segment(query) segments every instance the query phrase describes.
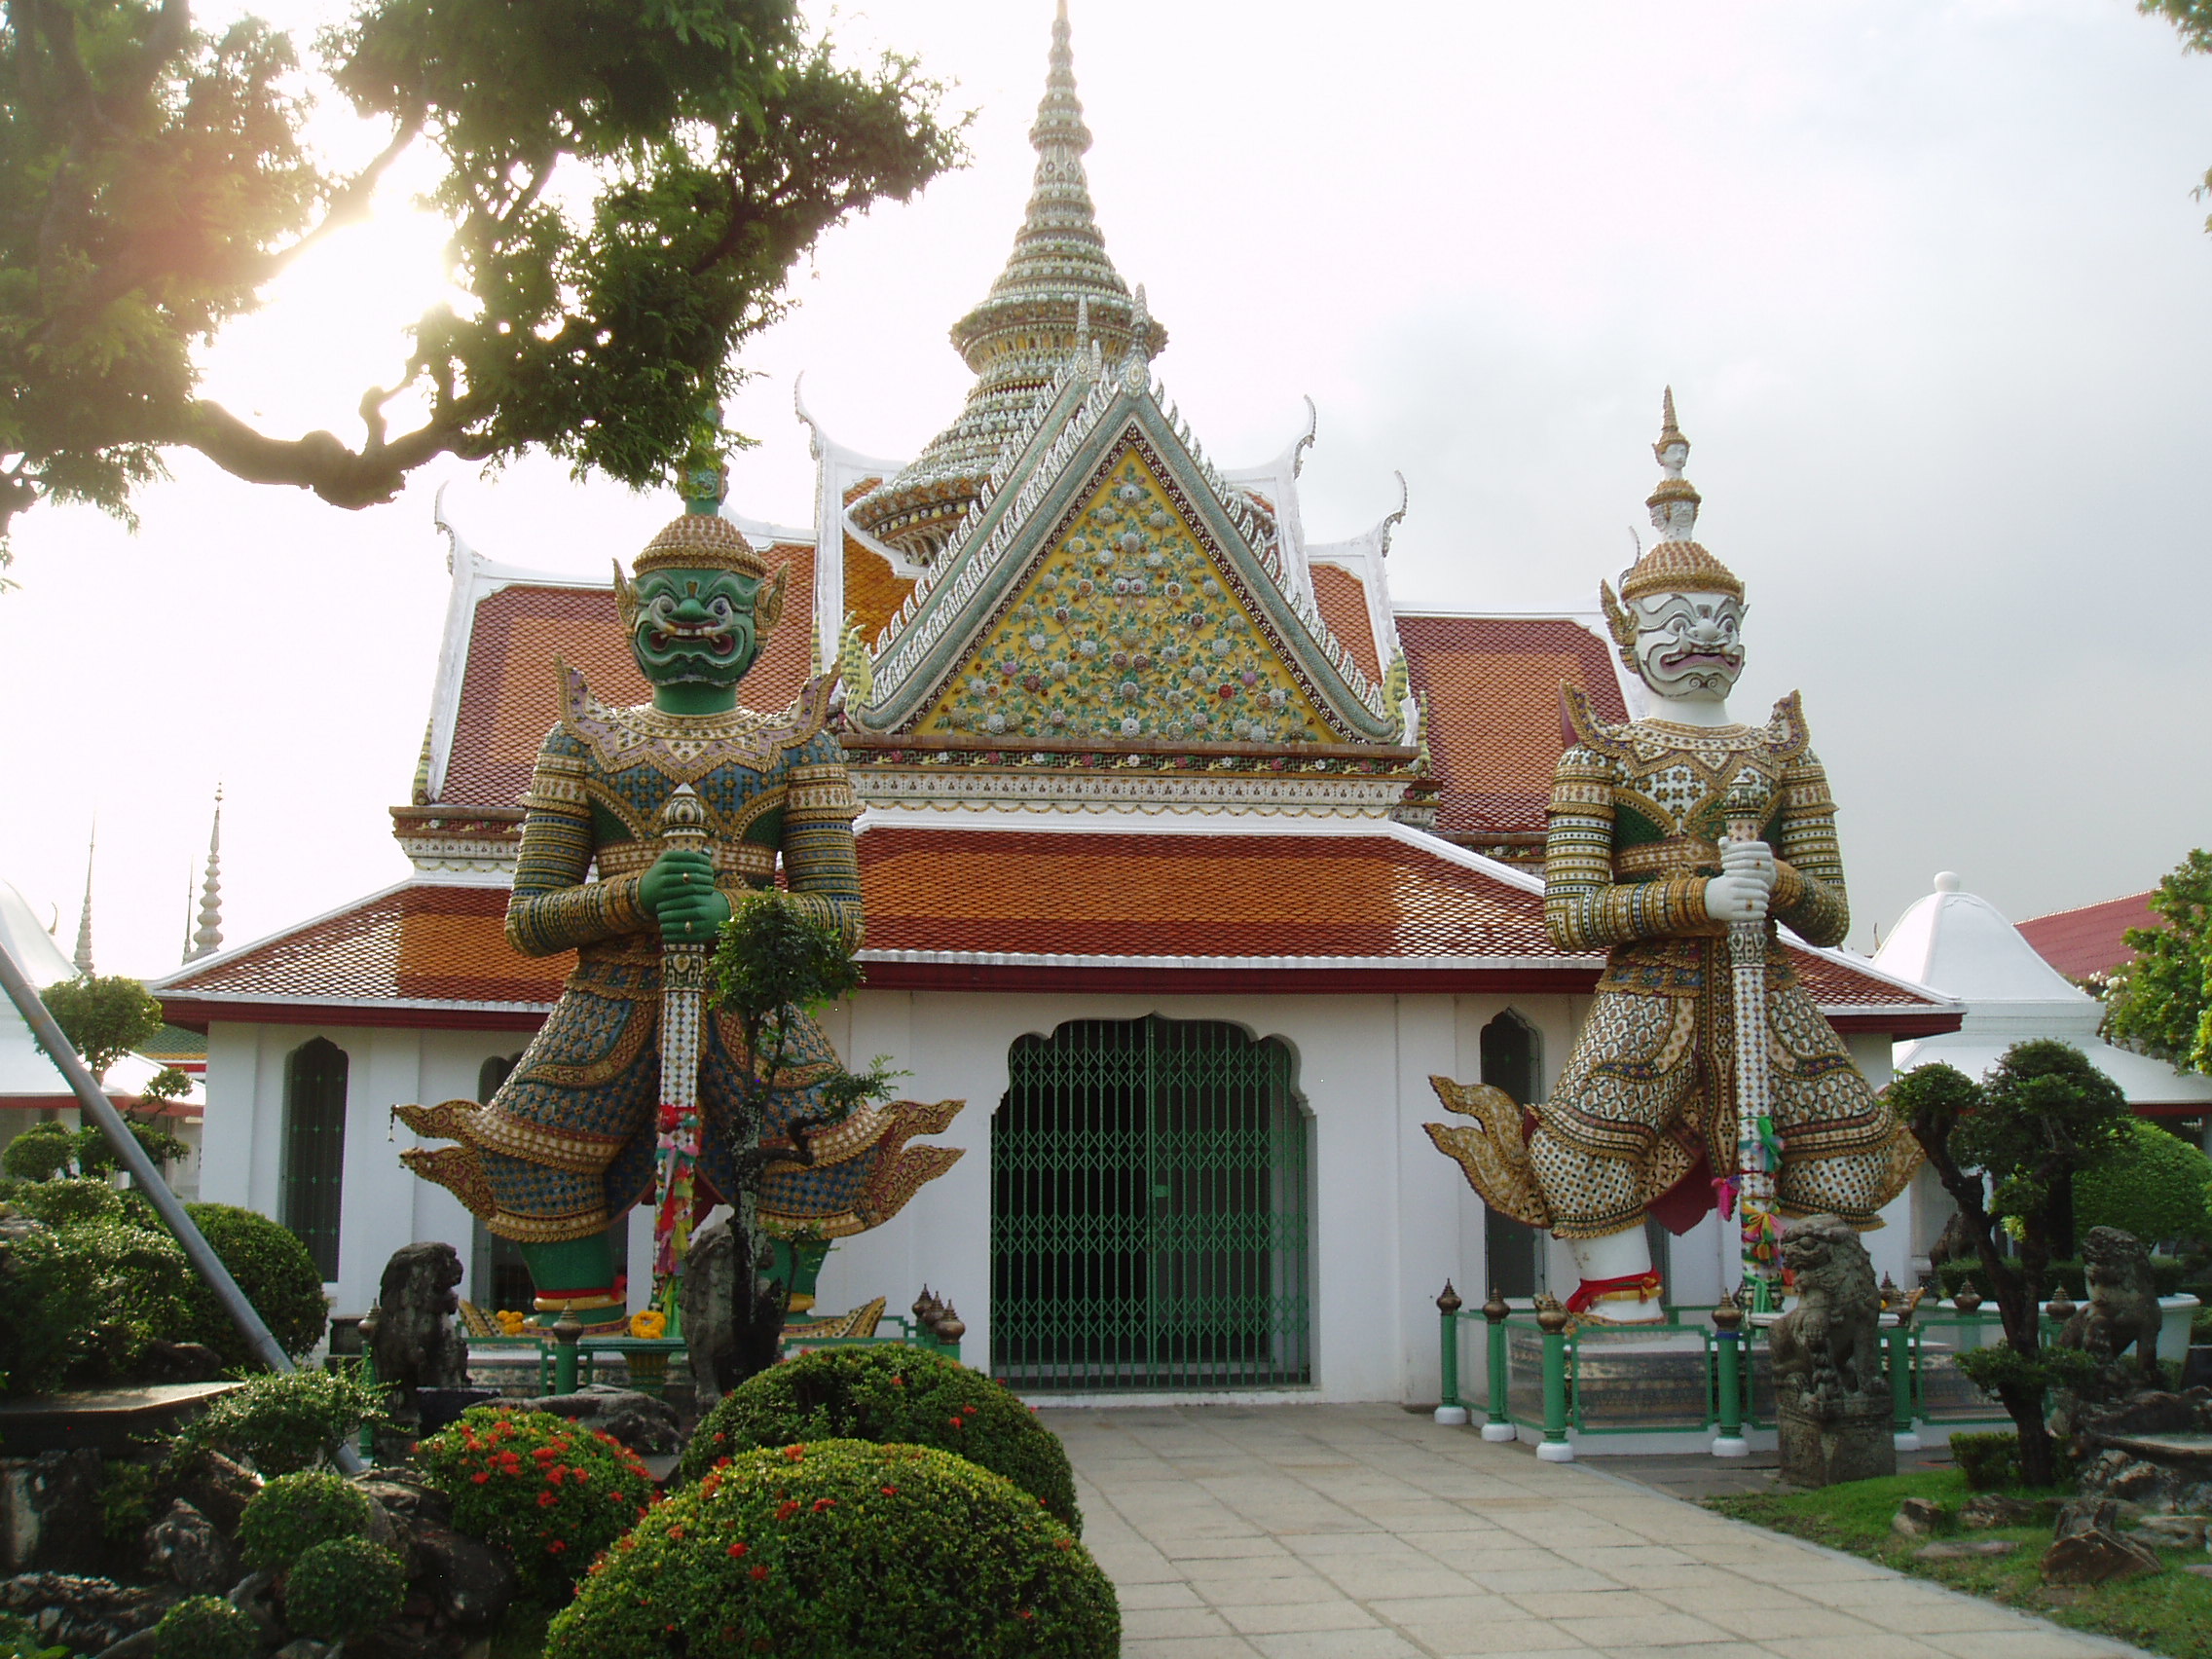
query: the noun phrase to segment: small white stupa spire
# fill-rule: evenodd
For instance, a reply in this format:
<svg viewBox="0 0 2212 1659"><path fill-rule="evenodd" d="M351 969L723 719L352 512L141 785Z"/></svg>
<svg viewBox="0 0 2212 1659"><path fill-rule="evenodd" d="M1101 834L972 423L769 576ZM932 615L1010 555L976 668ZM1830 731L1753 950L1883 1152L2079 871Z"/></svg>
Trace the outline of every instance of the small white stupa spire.
<svg viewBox="0 0 2212 1659"><path fill-rule="evenodd" d="M79 974L88 977L94 975L92 904L92 885L94 857L96 852L96 819L88 842L87 872L78 933L73 955L73 962Z"/></svg>
<svg viewBox="0 0 2212 1659"><path fill-rule="evenodd" d="M187 962L215 953L222 943L219 848L222 799L222 789L219 783L215 794L210 839L199 910L199 925L193 936Z"/></svg>

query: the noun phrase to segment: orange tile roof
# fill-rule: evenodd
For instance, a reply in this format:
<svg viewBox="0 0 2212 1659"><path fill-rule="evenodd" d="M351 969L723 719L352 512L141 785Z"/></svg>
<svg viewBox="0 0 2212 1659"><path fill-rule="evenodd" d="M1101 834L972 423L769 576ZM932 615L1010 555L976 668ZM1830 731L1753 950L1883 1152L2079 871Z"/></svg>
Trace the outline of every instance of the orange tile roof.
<svg viewBox="0 0 2212 1659"><path fill-rule="evenodd" d="M1541 898L1385 835L1313 835L1081 833L889 828L867 830L860 842L869 950L1154 957L1558 958L1544 934Z"/></svg>
<svg viewBox="0 0 2212 1659"><path fill-rule="evenodd" d="M1559 691L1563 680L1582 687L1603 719L1627 719L1608 646L1592 631L1573 620L1400 614L1396 622L1413 687L1429 698L1429 747L1439 785L1437 830L1447 836L1478 839L1486 833L1531 834L1544 830L1554 768L1565 745Z"/></svg>
<svg viewBox="0 0 2212 1659"><path fill-rule="evenodd" d="M596 696L618 705L643 702L649 694L618 622L611 587L515 584L489 595L476 605L451 752L438 796L441 804L512 807L526 789L538 748L560 714L554 661L559 657L582 672ZM780 709L797 694L812 667L813 548L780 544L766 555L771 565L790 563L784 616L740 688L741 700L756 708Z"/></svg>
<svg viewBox="0 0 2212 1659"><path fill-rule="evenodd" d="M2151 891L2034 918L2017 924L2017 930L2051 967L2070 977L2081 978L2110 972L2135 959L2137 953L2124 942L2123 934L2130 929L2157 929L2166 927L2166 921L2150 907Z"/></svg>
<svg viewBox="0 0 2212 1659"><path fill-rule="evenodd" d="M1225 835L972 830L880 826L861 835L868 981L882 988L1061 991L1120 989L1153 993L1502 990L1517 994L1588 993L1598 977L1595 959L1556 953L1544 936L1541 895L1394 835ZM505 893L498 889L409 884L154 986L172 1022L265 1019L484 1029L534 1028L557 995L572 957L519 958L504 945ZM1816 1000L1847 1028L1910 1035L1957 1029L1957 1011L1818 953L1797 951L1800 970Z"/></svg>
<svg viewBox="0 0 2212 1659"><path fill-rule="evenodd" d="M888 560L863 546L858 539L848 535L845 539L844 589L846 610L855 620L864 639L872 643L882 632L915 586L914 579L898 577Z"/></svg>
<svg viewBox="0 0 2212 1659"><path fill-rule="evenodd" d="M1310 567L1316 605L1330 632L1343 643L1371 681L1381 682L1382 674L1364 582L1351 572L1334 565L1317 564Z"/></svg>

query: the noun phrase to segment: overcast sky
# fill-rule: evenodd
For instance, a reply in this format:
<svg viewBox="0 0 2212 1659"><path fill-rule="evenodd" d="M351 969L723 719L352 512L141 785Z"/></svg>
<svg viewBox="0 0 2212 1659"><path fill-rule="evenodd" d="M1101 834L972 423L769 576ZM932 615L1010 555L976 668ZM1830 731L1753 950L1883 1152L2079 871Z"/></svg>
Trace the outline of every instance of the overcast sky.
<svg viewBox="0 0 2212 1659"><path fill-rule="evenodd" d="M2204 661L2212 609L2205 489L2212 425L2212 246L2192 191L2212 160L2212 64L2122 0L1683 0L1226 4L1226 0L1075 0L1076 73L1096 142L1088 165L1110 253L1171 333L1158 370L1211 455L1227 465L1273 455L1320 406L1303 498L1310 536L1352 535L1391 508L1401 469L1413 501L1389 564L1398 600L1459 608L1581 608L1626 559L1650 483L1659 387L1674 384L1706 508L1700 537L1747 580L1751 606L1741 717L1798 686L1839 799L1860 947L1948 867L2014 919L2144 888L2212 834ZM214 783L225 781L225 925L235 945L403 877L385 808L404 800L424 730L446 587L433 490L479 550L504 561L592 572L635 551L676 505L530 461L491 480L457 462L426 467L393 505L351 514L177 457L174 481L144 493L137 535L87 510L41 508L18 522L15 592L0 598L0 688L13 712L0 868L72 942L90 821L99 815L99 966L150 976L176 963ZM812 472L791 387L846 445L906 457L955 415L969 380L943 335L998 273L1026 197L1050 0L877 0L821 19L851 44L910 49L975 112L973 167L829 237L793 281L801 308L746 354L757 377L730 414L761 446L737 463L732 499L748 515L804 523ZM423 173L395 178L373 224L332 240L207 355L211 391L277 432L335 425L404 355L401 327L439 292L439 231L408 206ZM259 10L295 26L341 9L292 0Z"/></svg>

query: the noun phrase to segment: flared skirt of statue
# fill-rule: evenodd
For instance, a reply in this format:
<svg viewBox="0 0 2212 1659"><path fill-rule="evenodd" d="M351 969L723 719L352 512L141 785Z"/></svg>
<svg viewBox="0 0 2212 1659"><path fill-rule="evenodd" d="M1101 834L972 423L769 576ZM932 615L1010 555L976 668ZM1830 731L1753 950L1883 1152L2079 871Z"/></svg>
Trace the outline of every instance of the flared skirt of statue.
<svg viewBox="0 0 2212 1659"><path fill-rule="evenodd" d="M655 1115L659 1097L660 974L657 953L601 950L584 955L554 1010L492 1099L396 1108L397 1115L420 1134L459 1144L401 1154L416 1172L449 1187L500 1236L534 1244L591 1236L651 1194L655 1179ZM812 1163L771 1162L757 1182L760 1218L772 1233L838 1237L876 1227L960 1156L959 1149L906 1145L908 1138L945 1130L961 1102L864 1104L807 1136ZM704 1021L699 1094L704 1123L698 1174L712 1198L738 1192L734 1117L746 1065L743 1027L733 1015L716 1014ZM794 1149L792 1125L825 1115L824 1085L840 1061L817 1024L801 1013L792 1024L759 1134L764 1150Z"/></svg>

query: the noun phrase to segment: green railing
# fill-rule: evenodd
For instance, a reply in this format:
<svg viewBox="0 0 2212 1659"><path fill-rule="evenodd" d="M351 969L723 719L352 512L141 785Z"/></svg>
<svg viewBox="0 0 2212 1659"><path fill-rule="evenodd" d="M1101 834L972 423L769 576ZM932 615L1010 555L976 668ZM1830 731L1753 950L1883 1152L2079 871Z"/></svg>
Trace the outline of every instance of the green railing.
<svg viewBox="0 0 2212 1659"><path fill-rule="evenodd" d="M1449 1285L1439 1299L1443 1421L1465 1421L1470 1411L1482 1415L1485 1439L1515 1439L1524 1428L1539 1434L1538 1455L1555 1461L1572 1458L1571 1437L1712 1433L1715 1456L1743 1456L1746 1430L1776 1427L1773 1375L1766 1331L1733 1308L1668 1308L1659 1322L1630 1326L1579 1325L1555 1309L1511 1309L1496 1295L1483 1308L1464 1309ZM1912 1435L1916 1421L1950 1427L2009 1421L1998 1402L1975 1387L1957 1364L1958 1352L2003 1339L1996 1314L1937 1308L1884 1329L1883 1347L1899 1437Z"/></svg>

